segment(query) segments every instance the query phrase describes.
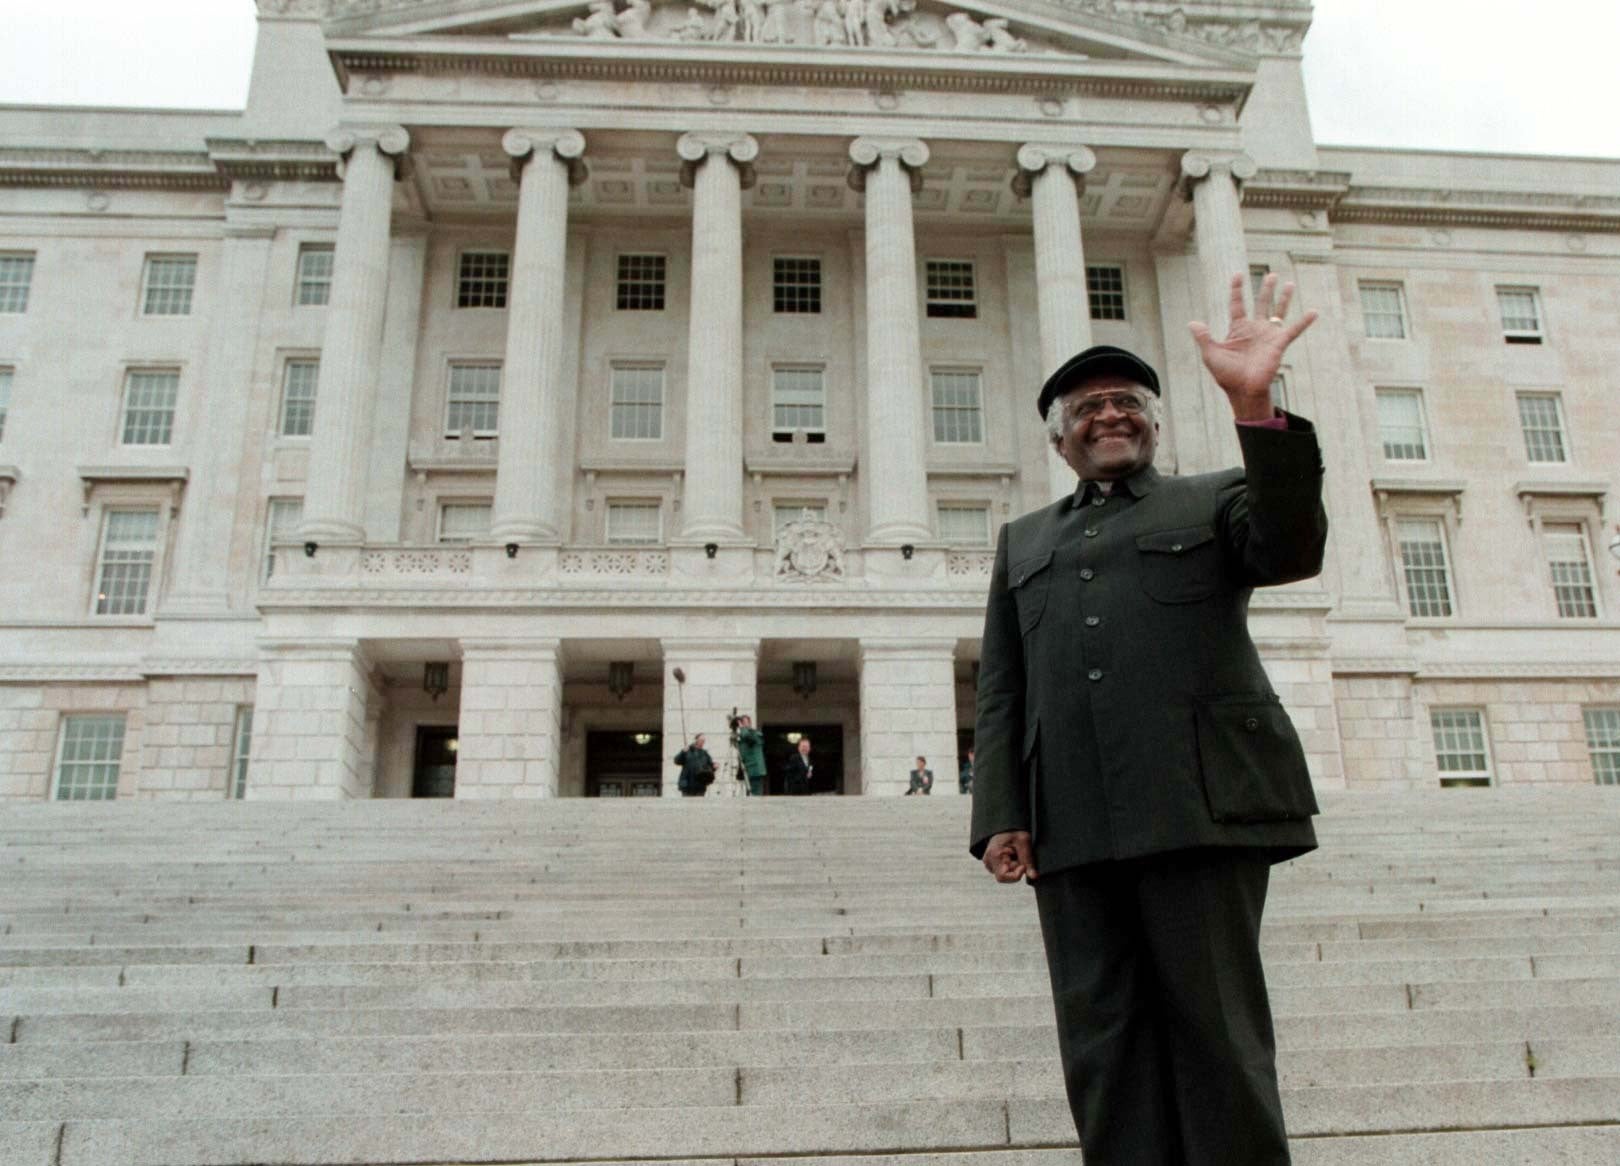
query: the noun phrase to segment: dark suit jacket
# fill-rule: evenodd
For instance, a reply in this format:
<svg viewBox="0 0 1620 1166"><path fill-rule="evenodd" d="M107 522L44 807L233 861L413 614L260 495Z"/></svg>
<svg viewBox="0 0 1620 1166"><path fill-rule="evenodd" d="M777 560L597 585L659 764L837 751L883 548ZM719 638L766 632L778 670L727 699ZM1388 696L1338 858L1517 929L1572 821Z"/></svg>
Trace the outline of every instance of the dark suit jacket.
<svg viewBox="0 0 1620 1166"><path fill-rule="evenodd" d="M808 793L809 785L813 771L813 762L807 760L804 755L796 752L789 756L785 769L785 785L788 793Z"/></svg>
<svg viewBox="0 0 1620 1166"><path fill-rule="evenodd" d="M1027 829L1034 835L1036 869L1042 871L1210 845L1263 847L1279 860L1313 849L1316 806L1299 738L1270 685L1246 626L1251 589L1310 577L1320 570L1326 534L1320 449L1310 422L1289 415L1287 430L1238 426L1245 468L1187 477L1166 477L1149 467L1113 487L1128 490L1136 501L1095 512L1069 497L1017 519L1001 531L987 605L978 690L971 851L980 858L991 835Z"/></svg>

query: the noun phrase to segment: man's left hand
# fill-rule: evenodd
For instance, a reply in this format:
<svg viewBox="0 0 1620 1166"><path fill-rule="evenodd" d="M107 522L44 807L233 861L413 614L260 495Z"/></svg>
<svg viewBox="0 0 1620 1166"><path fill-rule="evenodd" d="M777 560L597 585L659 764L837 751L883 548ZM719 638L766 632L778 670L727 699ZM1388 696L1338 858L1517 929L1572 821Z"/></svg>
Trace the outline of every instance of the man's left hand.
<svg viewBox="0 0 1620 1166"><path fill-rule="evenodd" d="M1295 285L1286 282L1278 293L1275 273L1265 275L1257 295L1255 316L1249 316L1244 303L1244 274L1233 275L1231 284L1229 328L1225 340L1216 341L1205 323L1193 322L1188 325L1207 370L1227 396L1237 421L1264 421L1274 416L1270 390L1287 347L1317 320L1319 313L1310 309L1290 324L1285 318Z"/></svg>

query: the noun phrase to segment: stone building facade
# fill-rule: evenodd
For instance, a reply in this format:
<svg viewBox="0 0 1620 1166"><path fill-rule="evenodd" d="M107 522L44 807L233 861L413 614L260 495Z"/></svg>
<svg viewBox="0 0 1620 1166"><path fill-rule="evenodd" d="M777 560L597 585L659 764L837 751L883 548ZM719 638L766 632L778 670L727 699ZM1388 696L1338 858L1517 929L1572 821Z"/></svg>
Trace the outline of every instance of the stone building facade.
<svg viewBox="0 0 1620 1166"><path fill-rule="evenodd" d="M722 760L728 712L753 712L777 756L810 735L823 792L898 794L918 753L947 779L969 739L983 597L999 525L1071 488L1031 407L1043 373L1090 341L1128 345L1159 366L1167 386L1162 462L1183 473L1230 465L1237 452L1226 404L1200 370L1185 322L1220 317L1230 273L1277 271L1323 319L1291 352L1275 393L1323 432L1334 537L1321 578L1255 596L1251 626L1324 787L1620 782L1620 592L1609 550L1620 443L1620 161L1341 149L1314 142L1300 74L1308 4L1020 0L979 7L906 0L592 0L259 0L260 39L246 110L190 113L0 107L0 797L530 797L655 794L673 785L676 742L702 730Z"/></svg>

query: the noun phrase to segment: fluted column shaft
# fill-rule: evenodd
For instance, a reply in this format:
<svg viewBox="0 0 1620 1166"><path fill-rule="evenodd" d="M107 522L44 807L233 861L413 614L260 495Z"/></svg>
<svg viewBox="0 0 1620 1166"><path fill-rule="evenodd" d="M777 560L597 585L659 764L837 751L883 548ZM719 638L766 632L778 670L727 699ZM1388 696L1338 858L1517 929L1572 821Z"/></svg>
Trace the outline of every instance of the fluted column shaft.
<svg viewBox="0 0 1620 1166"><path fill-rule="evenodd" d="M1182 173L1191 189L1195 220L1194 233L1204 284L1208 324L1217 337L1224 336L1229 313L1231 276L1242 272L1245 301L1249 300L1248 263L1238 184L1257 173L1256 163L1246 155L1190 152L1181 158Z"/></svg>
<svg viewBox="0 0 1620 1166"><path fill-rule="evenodd" d="M502 377L496 488L491 536L501 542L556 542L560 536L554 471L562 454L558 443L562 421L570 408L561 378L568 192L572 174L581 173L585 139L575 130L514 130L506 134L502 144L521 172L518 217L508 302L508 328Z"/></svg>
<svg viewBox="0 0 1620 1166"><path fill-rule="evenodd" d="M864 542L870 545L898 545L931 539L926 470L926 434L930 415L925 396L921 351L912 198L915 180L930 154L921 140L857 138L849 150L856 166L851 183L865 190L866 320L867 362L865 460L860 474L866 485L868 526Z"/></svg>
<svg viewBox="0 0 1620 1166"><path fill-rule="evenodd" d="M682 537L690 541L737 542L743 541L743 419L742 366L743 310L741 189L753 180L749 164L759 151L756 140L745 134L684 134L676 148L684 161L683 180L694 189Z"/></svg>
<svg viewBox="0 0 1620 1166"><path fill-rule="evenodd" d="M334 271L324 333L301 538L311 541L358 544L363 541L368 441L382 347L390 247L391 205L396 155L406 150L410 138L401 127L341 132L328 139L328 146L345 155L344 185L334 259Z"/></svg>
<svg viewBox="0 0 1620 1166"><path fill-rule="evenodd" d="M1032 203L1042 376L1049 375L1070 357L1090 346L1092 339L1079 204L1085 174L1096 166L1095 154L1085 147L1027 144L1018 151L1019 176L1015 180L1015 189L1026 187ZM1048 442L1047 460L1049 496L1054 500L1073 491L1076 476Z"/></svg>

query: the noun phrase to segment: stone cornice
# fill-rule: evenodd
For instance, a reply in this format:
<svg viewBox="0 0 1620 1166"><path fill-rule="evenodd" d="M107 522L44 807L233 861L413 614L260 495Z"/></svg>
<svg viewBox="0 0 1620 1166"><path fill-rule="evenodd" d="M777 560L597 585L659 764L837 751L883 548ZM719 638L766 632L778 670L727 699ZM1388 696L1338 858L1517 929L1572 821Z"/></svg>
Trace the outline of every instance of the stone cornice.
<svg viewBox="0 0 1620 1166"><path fill-rule="evenodd" d="M1351 175L1344 172L1260 169L1242 187L1242 202L1245 207L1278 208L1293 210L1331 210L1336 207L1350 188Z"/></svg>
<svg viewBox="0 0 1620 1166"><path fill-rule="evenodd" d="M103 149L0 147L0 186L49 187L67 186L82 189L151 189L225 191L230 180L218 172L207 152L177 151L107 150Z"/></svg>
<svg viewBox="0 0 1620 1166"><path fill-rule="evenodd" d="M338 158L322 140L279 140L271 141L211 138L207 142L210 159L219 173L230 179L255 180L336 181Z"/></svg>
<svg viewBox="0 0 1620 1166"><path fill-rule="evenodd" d="M1352 185L1332 211L1334 222L1434 227L1475 227L1620 233L1620 196L1575 194L1559 192L1522 192Z"/></svg>

